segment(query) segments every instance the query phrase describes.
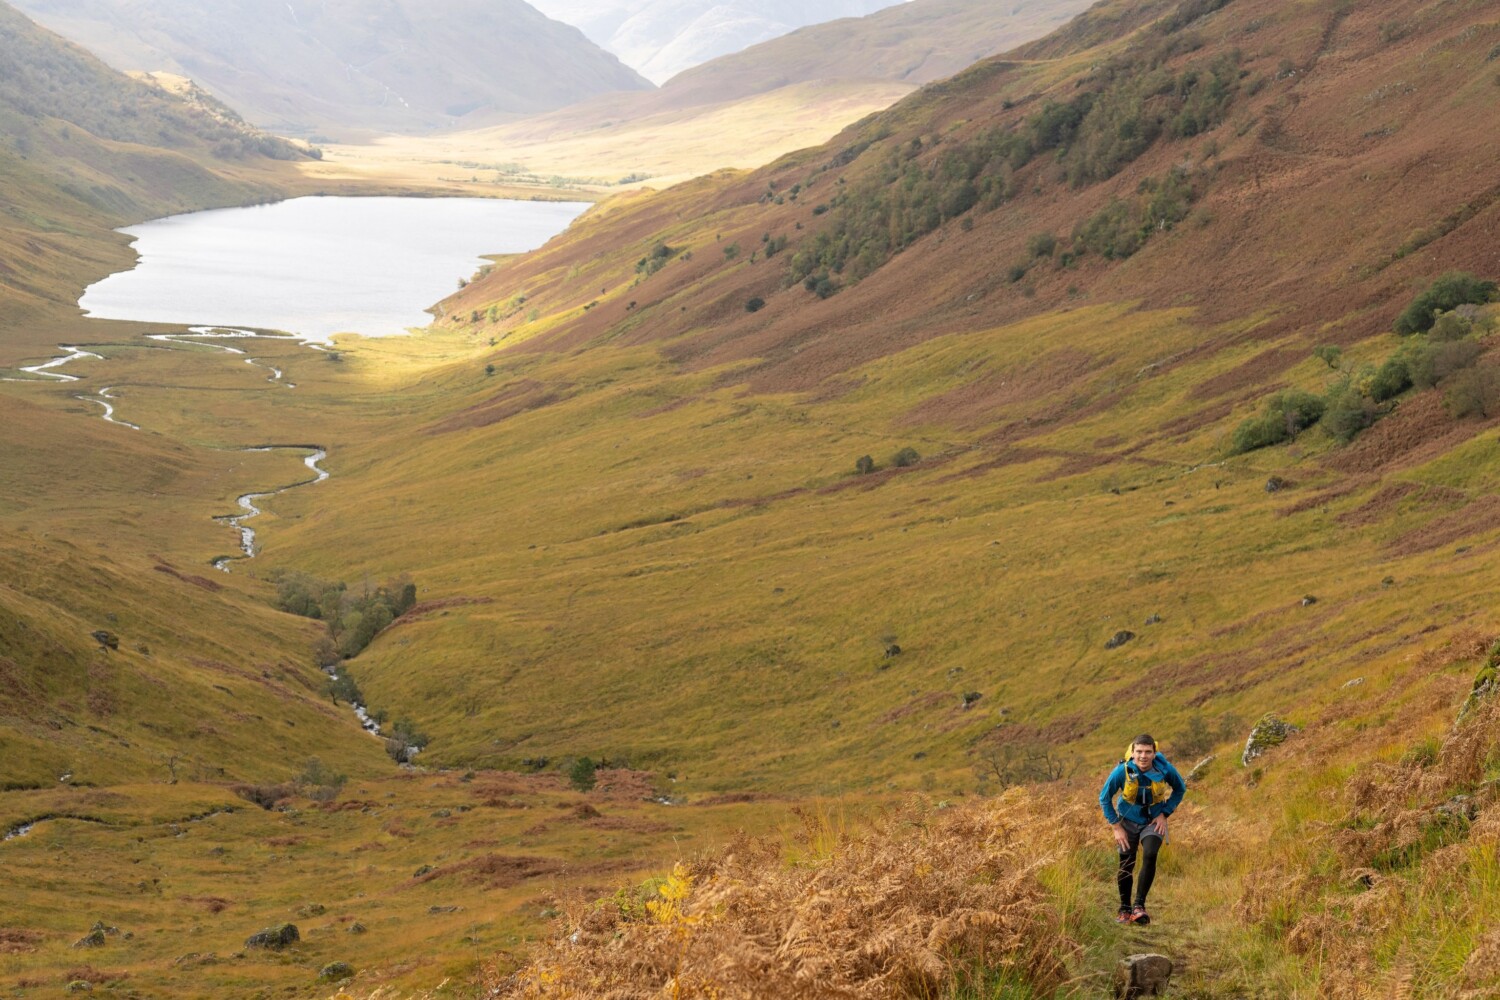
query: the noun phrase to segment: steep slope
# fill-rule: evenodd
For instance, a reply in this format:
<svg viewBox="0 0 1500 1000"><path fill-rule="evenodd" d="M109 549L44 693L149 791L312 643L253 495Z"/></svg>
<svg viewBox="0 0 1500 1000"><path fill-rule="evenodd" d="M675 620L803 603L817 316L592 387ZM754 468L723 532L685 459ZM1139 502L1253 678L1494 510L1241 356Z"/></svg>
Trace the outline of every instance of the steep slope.
<svg viewBox="0 0 1500 1000"><path fill-rule="evenodd" d="M145 6L114 0L91 0L83 4L56 0L25 0L17 5L52 29L84 45L121 70L165 71L188 76L260 125L284 131L355 129L407 132L452 126L469 114L532 113L562 106L602 92L648 88L646 81L570 27L550 20L520 0L383 0L375 4L350 0L308 4L239 0L177 0Z"/></svg>
<svg viewBox="0 0 1500 1000"><path fill-rule="evenodd" d="M889 6L900 0L776 0L772 2L723 2L719 0L542 0L534 5L549 16L581 28L587 36L658 84L688 68L780 36L799 27L839 18L860 17Z"/></svg>
<svg viewBox="0 0 1500 1000"><path fill-rule="evenodd" d="M1437 554L1458 538L1469 551L1493 541L1466 509L1486 510L1488 472L1461 476L1442 458L1490 426L1445 411L1442 387L1413 394L1346 448L1319 430L1292 451L1227 456L1236 426L1279 388L1322 389L1330 374L1311 348L1342 344L1354 380L1396 350L1390 324L1418 289L1450 267L1495 274L1490 140L1470 134L1495 85L1484 69L1495 29L1481 11L1407 4L1373 12L1243 1L1128 10L1126 35L1100 44L1074 33L1051 59L993 60L916 95L838 139L749 175L721 176L599 208L538 254L503 262L445 305L454 333L476 344L473 366L434 374L421 445L348 441L368 470L320 497L327 514L361 505L407 530L359 565L376 574L411 564L497 600L412 631L410 649L373 648L356 672L385 698L419 706L435 734L434 759L500 762L589 751L669 764L708 786L845 787L961 768L989 745L1037 744L1064 753L1112 748L1116 707L1139 705L1170 730L1197 713L1248 718L1274 706L1317 703L1354 656L1393 656L1428 626L1483 615L1493 588ZM336 525L290 529L297 546L328 562L355 545ZM441 515L400 514L433 490L445 498ZM1139 695L1138 677L1170 674L1170 694ZM1300 484L1292 499L1260 489L1272 473ZM1385 507L1384 479L1425 500ZM1141 633L1118 651L1104 644L1119 631ZM855 460L868 453L879 472L855 476ZM1452 592L1462 603L1431 620Z"/></svg>

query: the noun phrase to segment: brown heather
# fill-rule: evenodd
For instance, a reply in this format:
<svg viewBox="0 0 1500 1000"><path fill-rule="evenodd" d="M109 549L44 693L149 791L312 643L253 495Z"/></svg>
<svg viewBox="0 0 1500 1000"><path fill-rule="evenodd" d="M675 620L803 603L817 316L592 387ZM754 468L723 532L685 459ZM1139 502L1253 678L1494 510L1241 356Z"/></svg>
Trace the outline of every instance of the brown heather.
<svg viewBox="0 0 1500 1000"><path fill-rule="evenodd" d="M950 996L976 969L1001 970L1044 993L1062 985L1075 944L1067 937L1039 879L1038 870L1053 860L1029 823L1024 829L1014 803L999 800L948 808L915 801L856 832L832 832L827 821L803 814L812 858L789 861L780 840L741 837L720 853L678 868L658 891L663 898L642 908L579 900L568 906L555 939L540 950L529 967L493 985L497 997L514 998L596 997L623 1000L642 998L854 998L865 999Z"/></svg>

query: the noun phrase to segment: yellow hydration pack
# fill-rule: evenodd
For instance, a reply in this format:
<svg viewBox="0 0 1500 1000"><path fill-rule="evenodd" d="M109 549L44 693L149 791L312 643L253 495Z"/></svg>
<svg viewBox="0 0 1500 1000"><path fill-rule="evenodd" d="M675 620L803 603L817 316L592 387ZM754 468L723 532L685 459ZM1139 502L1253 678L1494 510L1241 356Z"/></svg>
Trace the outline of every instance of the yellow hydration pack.
<svg viewBox="0 0 1500 1000"><path fill-rule="evenodd" d="M1143 780L1145 775L1133 769L1133 744L1127 748L1127 754L1121 763L1126 765L1126 779L1120 795L1126 802L1144 807L1165 802L1171 797L1174 789L1164 780L1157 781ZM1150 799L1143 801L1142 788L1149 791Z"/></svg>

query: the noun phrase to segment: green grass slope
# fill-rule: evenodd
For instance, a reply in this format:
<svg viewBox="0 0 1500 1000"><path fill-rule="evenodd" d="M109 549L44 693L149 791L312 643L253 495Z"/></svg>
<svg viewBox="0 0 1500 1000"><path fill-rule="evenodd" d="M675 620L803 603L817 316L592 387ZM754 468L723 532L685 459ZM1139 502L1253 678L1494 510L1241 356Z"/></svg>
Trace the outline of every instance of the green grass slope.
<svg viewBox="0 0 1500 1000"><path fill-rule="evenodd" d="M1347 663L1485 613L1484 521L1459 512L1488 502L1483 486L1430 482L1424 465L1489 428L1445 413L1441 389L1414 394L1348 448L1317 432L1287 450L1228 457L1233 429L1281 386L1321 390L1332 374L1311 348L1344 343L1351 372L1396 350L1390 322L1424 281L1450 266L1489 272L1487 145L1460 141L1491 99L1484 14L1408 5L1379 14L1311 6L1287 12L1244 0L1155 20L1109 44L1023 65L998 60L921 93L824 148L795 155L754 175L710 179L597 211L543 251L499 266L446 304L451 338L471 338L476 356L413 385L400 436L337 442L352 467L284 538L297 563L329 568L355 552L358 573L413 572L442 596L476 601L398 629L353 666L372 698L411 710L434 735L433 760L514 764L523 758L610 754L687 773L705 786L884 787L964 774L988 747L1037 743L1066 754L1116 742L1115 717L1148 709L1163 729L1320 701ZM1068 139L1043 133L1082 94L1102 111ZM1126 152L1100 145L1123 122L1147 131ZM826 276L830 298L806 291L801 275ZM1262 489L1273 473L1296 483L1293 494ZM1122 628L1139 636L1118 650L1103 644ZM857 477L854 460L868 453L879 471ZM908 446L924 460L899 468L893 456ZM1412 161L1430 164L1419 182L1402 171ZM1050 232L1052 253L1027 249Z"/></svg>

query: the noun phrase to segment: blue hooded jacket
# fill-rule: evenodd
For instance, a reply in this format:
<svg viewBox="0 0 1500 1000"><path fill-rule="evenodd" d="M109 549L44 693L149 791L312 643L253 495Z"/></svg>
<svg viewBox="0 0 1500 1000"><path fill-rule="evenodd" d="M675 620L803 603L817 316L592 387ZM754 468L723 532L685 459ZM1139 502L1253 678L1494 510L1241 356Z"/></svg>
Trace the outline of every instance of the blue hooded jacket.
<svg viewBox="0 0 1500 1000"><path fill-rule="evenodd" d="M1106 821L1112 825L1122 818L1143 826L1159 815L1170 815L1181 802L1186 792L1185 783L1175 767L1158 753L1150 769L1140 773L1133 761L1119 763L1107 778L1100 793L1099 800ZM1140 775L1142 780L1140 802L1128 802L1119 797L1127 779L1127 768L1131 773ZM1172 795L1164 802L1151 802L1150 782L1164 782L1172 788Z"/></svg>

